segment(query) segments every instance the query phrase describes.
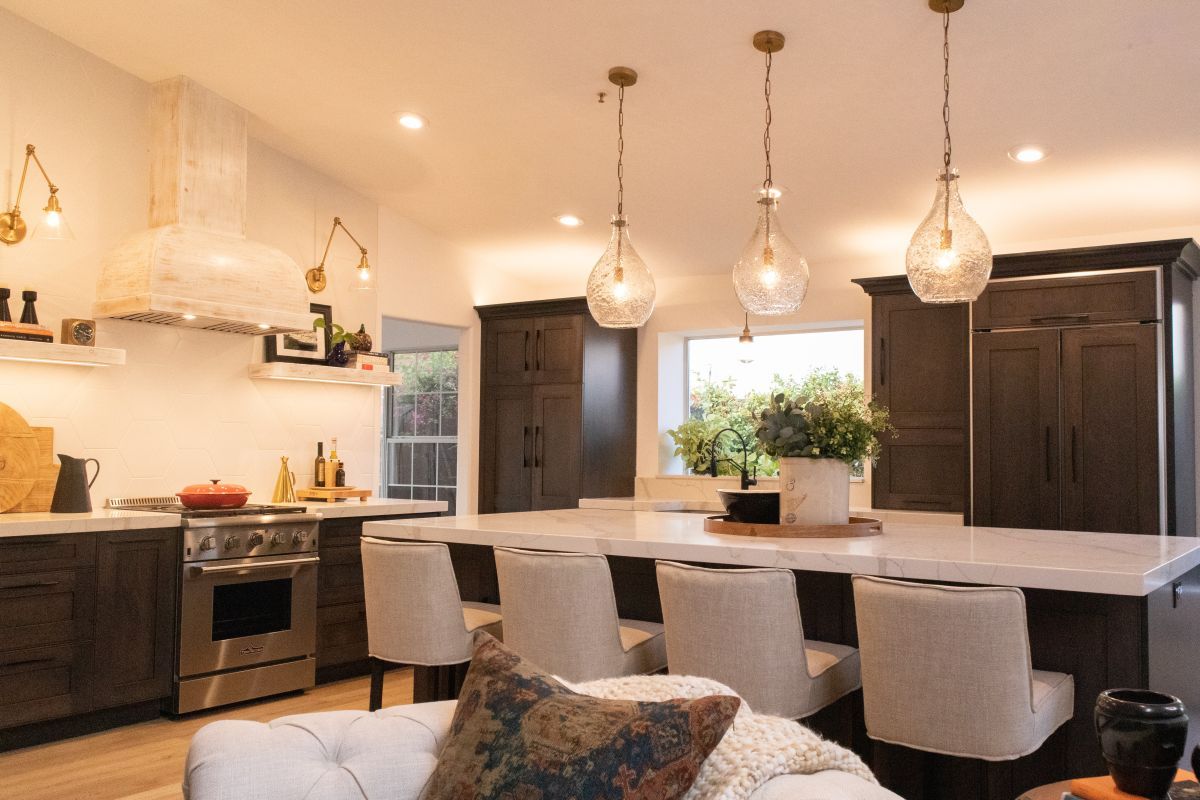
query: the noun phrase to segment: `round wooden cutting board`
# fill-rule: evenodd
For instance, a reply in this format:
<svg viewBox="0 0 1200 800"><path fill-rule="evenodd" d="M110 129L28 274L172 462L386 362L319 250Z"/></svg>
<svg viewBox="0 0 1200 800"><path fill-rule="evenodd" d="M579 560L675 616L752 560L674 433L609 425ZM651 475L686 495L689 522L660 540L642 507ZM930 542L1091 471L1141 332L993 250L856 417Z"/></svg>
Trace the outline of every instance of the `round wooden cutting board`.
<svg viewBox="0 0 1200 800"><path fill-rule="evenodd" d="M32 492L38 475L39 447L32 429L18 413L7 405L0 403L0 513L13 508Z"/></svg>

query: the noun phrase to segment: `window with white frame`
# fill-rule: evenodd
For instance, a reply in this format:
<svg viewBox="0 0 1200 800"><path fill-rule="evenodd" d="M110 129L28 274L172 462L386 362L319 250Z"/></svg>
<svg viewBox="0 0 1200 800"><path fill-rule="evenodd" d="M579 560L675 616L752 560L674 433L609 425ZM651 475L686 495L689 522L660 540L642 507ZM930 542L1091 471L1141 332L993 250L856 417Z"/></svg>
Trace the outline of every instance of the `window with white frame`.
<svg viewBox="0 0 1200 800"><path fill-rule="evenodd" d="M740 343L737 335L687 339L687 419L703 421L707 426L706 430L693 422L696 429L695 441L701 441L717 427L733 427L753 445L754 414L768 402L771 395L778 392L793 393L812 372L833 370L863 380L865 333L861 326L848 326L834 329L755 333L753 344ZM772 475L777 467L775 461L760 454L756 459L760 475ZM695 468L689 461L688 444L681 445L686 467ZM852 477L862 478L862 464L852 467ZM718 466L722 474L731 473L731 465L723 463Z"/></svg>
<svg viewBox="0 0 1200 800"><path fill-rule="evenodd" d="M383 459L384 488L389 498L443 500L449 504L448 514L454 515L456 508L456 496L458 425L458 351L453 349L391 352L393 371L404 376L403 386L388 388L385 407L386 425Z"/></svg>

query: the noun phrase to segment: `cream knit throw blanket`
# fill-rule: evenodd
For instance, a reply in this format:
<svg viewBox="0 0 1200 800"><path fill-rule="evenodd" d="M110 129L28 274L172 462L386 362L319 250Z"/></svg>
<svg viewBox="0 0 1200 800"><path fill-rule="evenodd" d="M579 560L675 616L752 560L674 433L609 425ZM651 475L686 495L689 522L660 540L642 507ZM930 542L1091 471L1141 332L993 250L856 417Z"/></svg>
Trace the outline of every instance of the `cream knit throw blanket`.
<svg viewBox="0 0 1200 800"><path fill-rule="evenodd" d="M753 713L744 700L734 722L715 749L705 761L695 782L683 800L745 800L772 778L788 774L811 774L825 770L837 770L853 774L873 783L878 783L858 756L797 723L786 719ZM696 698L715 694L737 695L721 683L704 678L673 675L653 675L605 679L579 684L563 683L579 693L600 698L658 702L676 698Z"/></svg>

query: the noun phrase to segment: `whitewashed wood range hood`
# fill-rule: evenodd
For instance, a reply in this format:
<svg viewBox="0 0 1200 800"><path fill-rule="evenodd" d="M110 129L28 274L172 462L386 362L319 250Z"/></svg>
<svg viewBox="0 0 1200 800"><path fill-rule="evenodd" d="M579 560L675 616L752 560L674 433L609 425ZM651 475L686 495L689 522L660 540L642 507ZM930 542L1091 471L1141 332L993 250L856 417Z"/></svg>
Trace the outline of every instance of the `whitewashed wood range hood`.
<svg viewBox="0 0 1200 800"><path fill-rule="evenodd" d="M281 250L245 238L247 151L247 112L184 76L156 83L153 89L149 229L129 237L103 259L93 313L98 318L113 318L255 335L312 329L308 292L301 267Z"/></svg>

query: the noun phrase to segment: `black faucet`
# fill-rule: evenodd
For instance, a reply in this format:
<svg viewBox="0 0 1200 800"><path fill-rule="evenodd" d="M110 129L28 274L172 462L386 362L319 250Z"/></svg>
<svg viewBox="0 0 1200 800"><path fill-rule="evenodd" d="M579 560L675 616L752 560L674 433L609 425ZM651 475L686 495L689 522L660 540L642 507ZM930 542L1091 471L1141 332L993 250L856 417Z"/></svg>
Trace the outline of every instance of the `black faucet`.
<svg viewBox="0 0 1200 800"><path fill-rule="evenodd" d="M756 473L757 467L755 467L755 477L751 477L748 470L748 461L749 447L744 437L735 429L730 427L721 430L714 436L711 444L709 473L710 477L717 477L719 462L724 461L732 464L739 469L741 481L740 489L745 492L750 486L757 485ZM738 437L742 450L743 459L740 467L734 460L727 458L717 459L717 447L720 436L726 432L732 432Z"/></svg>

